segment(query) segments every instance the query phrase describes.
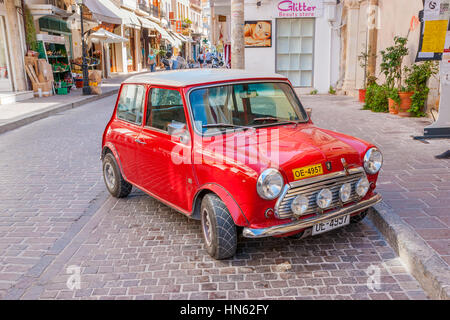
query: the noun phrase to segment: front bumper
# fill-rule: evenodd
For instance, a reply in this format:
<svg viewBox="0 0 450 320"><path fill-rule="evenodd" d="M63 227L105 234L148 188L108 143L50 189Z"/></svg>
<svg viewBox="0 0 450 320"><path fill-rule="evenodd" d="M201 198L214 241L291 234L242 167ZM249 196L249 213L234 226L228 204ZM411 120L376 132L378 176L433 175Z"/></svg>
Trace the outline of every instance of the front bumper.
<svg viewBox="0 0 450 320"><path fill-rule="evenodd" d="M247 227L243 229L243 236L247 238L258 238L281 235L311 227L316 224L327 220L363 211L373 206L381 201L382 199L381 195L375 194L370 198L350 206L334 210L322 215L312 217L285 224L259 229L247 228Z"/></svg>

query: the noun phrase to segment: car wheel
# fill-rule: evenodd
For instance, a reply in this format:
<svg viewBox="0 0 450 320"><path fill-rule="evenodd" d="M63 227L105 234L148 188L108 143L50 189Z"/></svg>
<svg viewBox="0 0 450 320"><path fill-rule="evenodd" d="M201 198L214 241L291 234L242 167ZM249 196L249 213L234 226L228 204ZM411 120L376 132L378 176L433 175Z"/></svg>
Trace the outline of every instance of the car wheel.
<svg viewBox="0 0 450 320"><path fill-rule="evenodd" d="M351 217L350 220L350 222L354 224L357 223L361 222L367 215L368 211L369 210L366 210L359 214Z"/></svg>
<svg viewBox="0 0 450 320"><path fill-rule="evenodd" d="M212 257L219 260L231 257L235 255L237 244L237 231L233 220L227 208L223 202L218 196L212 194L208 194L202 199L201 212L201 222L204 240L207 251Z"/></svg>
<svg viewBox="0 0 450 320"><path fill-rule="evenodd" d="M116 161L114 157L111 153L107 153L104 157L103 162L103 175L105 184L107 188L111 195L117 198L122 198L128 196L132 189L132 185L125 180L122 175L117 165Z"/></svg>

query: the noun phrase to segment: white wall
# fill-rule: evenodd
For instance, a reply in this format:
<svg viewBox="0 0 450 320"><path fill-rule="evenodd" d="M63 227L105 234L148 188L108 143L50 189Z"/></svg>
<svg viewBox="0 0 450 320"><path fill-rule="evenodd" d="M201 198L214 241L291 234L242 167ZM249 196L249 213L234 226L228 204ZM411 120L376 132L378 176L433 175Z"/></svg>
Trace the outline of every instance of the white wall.
<svg viewBox="0 0 450 320"><path fill-rule="evenodd" d="M309 93L314 88L321 93L328 93L330 85L334 87L339 79L340 43L340 34L338 29L333 30L328 20L325 9L324 15L315 19L314 59L313 82L313 87L304 89L304 91ZM267 72L272 73L276 72L276 66L275 62L276 56L276 13L274 9L274 3L279 1L274 0L270 1L262 1L261 7L257 7L256 4L246 2L245 7L244 16L245 20L272 20L272 48L245 48L245 65L247 70L257 72ZM339 17L339 11L335 16Z"/></svg>

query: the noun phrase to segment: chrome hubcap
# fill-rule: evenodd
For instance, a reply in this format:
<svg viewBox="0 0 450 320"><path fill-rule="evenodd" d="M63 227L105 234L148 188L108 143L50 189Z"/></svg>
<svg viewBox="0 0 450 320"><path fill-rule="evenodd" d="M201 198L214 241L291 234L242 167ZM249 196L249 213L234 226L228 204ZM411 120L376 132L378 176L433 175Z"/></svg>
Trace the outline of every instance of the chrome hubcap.
<svg viewBox="0 0 450 320"><path fill-rule="evenodd" d="M206 209L204 209L202 213L202 222L203 232L207 245L210 246L211 244L211 222L210 217Z"/></svg>
<svg viewBox="0 0 450 320"><path fill-rule="evenodd" d="M107 185L110 190L113 190L115 186L115 176L114 171L111 164L110 163L106 163L104 167L104 173L105 181Z"/></svg>

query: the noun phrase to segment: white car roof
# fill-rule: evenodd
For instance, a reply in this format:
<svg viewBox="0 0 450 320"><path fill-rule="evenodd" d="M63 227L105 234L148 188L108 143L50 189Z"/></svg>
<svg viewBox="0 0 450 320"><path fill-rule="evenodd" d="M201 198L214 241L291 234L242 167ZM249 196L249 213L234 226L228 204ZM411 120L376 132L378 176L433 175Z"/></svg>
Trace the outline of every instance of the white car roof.
<svg viewBox="0 0 450 320"><path fill-rule="evenodd" d="M272 78L283 80L288 80L285 76L273 73L257 73L236 69L184 69L182 70L178 70L157 72L149 73L133 76L124 81L123 83L140 83L158 85L167 86L182 87L213 82L253 79L265 79Z"/></svg>

